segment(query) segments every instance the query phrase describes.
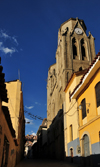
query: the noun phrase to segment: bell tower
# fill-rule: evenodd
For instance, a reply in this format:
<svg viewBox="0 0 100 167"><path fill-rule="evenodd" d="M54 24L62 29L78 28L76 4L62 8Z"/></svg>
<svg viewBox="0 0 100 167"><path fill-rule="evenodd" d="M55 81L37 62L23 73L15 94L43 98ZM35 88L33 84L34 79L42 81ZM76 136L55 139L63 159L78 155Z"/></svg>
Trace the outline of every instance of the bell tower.
<svg viewBox="0 0 100 167"><path fill-rule="evenodd" d="M49 127L52 121L54 119L60 109L61 110L63 107L63 103L65 99L64 91L65 87L69 80L71 76L74 72L83 70L89 67L95 56L95 49L94 42L94 38L90 32L89 31L89 35L87 37L86 31L86 27L84 21L77 18L76 19L72 18L71 18L68 20L62 24L61 24L60 28L58 32L58 44L56 52L56 63L50 66L48 73L47 92L47 119L51 121L51 122L48 122L48 127Z"/></svg>
<svg viewBox="0 0 100 167"><path fill-rule="evenodd" d="M87 29L84 22L84 21L77 18L76 19L72 18L70 18L70 19L63 23L60 28L58 34L58 46L57 51L58 53L61 49L60 53L61 52L60 56L62 56L62 62L64 78L64 87L70 78L72 73L78 71L86 69L93 60L95 56L95 49L94 42L94 38L90 32L89 31L89 35L87 37L86 30ZM59 50L59 46L60 48ZM58 57L57 59L59 59Z"/></svg>

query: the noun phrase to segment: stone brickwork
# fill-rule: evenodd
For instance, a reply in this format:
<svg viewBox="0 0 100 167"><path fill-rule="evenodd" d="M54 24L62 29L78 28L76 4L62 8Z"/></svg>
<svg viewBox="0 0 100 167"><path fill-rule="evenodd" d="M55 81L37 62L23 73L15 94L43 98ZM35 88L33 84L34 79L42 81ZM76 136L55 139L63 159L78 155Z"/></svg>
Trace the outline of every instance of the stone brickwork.
<svg viewBox="0 0 100 167"><path fill-rule="evenodd" d="M87 37L86 31L86 27L84 21L77 18L75 19L71 18L62 24L58 32L58 44L56 54L56 63L50 66L49 70L48 71L47 92L47 120L48 120L47 124L47 128L49 128L50 125L60 109L62 109L63 104L65 100L64 91L65 87L73 72L86 69L95 57L95 53L94 38L90 32L89 31L89 35Z"/></svg>

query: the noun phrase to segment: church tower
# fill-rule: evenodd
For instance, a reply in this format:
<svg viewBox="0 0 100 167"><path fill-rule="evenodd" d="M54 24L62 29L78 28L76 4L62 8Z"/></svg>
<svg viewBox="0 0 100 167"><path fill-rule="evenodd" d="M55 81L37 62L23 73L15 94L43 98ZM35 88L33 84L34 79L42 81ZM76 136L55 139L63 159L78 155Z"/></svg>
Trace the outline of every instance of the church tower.
<svg viewBox="0 0 100 167"><path fill-rule="evenodd" d="M76 19L72 18L71 18L65 22L61 25L59 30L58 33L58 44L56 54L56 63L50 66L48 73L47 92L47 120L53 121L53 119L57 114L60 109L62 109L62 107L64 100L64 91L65 87L71 76L74 72L83 70L89 67L95 56L95 49L94 42L94 38L90 32L89 31L89 35L87 37L86 31L86 27L84 21L77 18ZM51 123L48 121L48 128Z"/></svg>

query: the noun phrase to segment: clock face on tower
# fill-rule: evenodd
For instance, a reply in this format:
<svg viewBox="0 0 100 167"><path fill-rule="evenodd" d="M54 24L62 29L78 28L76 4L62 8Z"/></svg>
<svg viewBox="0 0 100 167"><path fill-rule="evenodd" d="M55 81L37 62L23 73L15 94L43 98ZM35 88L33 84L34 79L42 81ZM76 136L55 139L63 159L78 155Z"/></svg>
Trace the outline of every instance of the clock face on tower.
<svg viewBox="0 0 100 167"><path fill-rule="evenodd" d="M80 34L78 35L82 34L82 30L79 28L75 28L75 30L76 34Z"/></svg>

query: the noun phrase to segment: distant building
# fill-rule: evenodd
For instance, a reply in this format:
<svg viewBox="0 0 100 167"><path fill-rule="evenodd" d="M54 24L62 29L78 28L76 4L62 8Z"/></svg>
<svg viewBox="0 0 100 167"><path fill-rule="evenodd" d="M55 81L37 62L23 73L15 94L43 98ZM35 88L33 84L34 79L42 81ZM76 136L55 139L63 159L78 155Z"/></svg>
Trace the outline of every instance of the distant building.
<svg viewBox="0 0 100 167"><path fill-rule="evenodd" d="M32 147L37 141L37 136L33 135L26 135L25 138L25 156L29 155L27 156L32 157L33 152Z"/></svg>
<svg viewBox="0 0 100 167"><path fill-rule="evenodd" d="M46 157L47 155L47 118L44 118L42 123L39 127L38 131L37 132L37 142L38 156L41 157Z"/></svg>
<svg viewBox="0 0 100 167"><path fill-rule="evenodd" d="M27 156L32 147L33 143L30 141L26 141L25 146L25 156Z"/></svg>
<svg viewBox="0 0 100 167"><path fill-rule="evenodd" d="M18 145L16 148L16 163L17 163L22 159L24 155L24 151L25 137L25 123L24 114L23 99L23 95L21 87L22 84L21 81L17 80L13 80L15 81L6 82L5 85L6 83L7 93L8 91L7 96L9 100L8 99L8 103L2 102L3 107L4 106L7 106L9 110L12 123L13 127L15 131L17 141Z"/></svg>
<svg viewBox="0 0 100 167"><path fill-rule="evenodd" d="M25 141L29 141L34 142L34 140L37 140L37 136L33 135L26 135L25 137Z"/></svg>

